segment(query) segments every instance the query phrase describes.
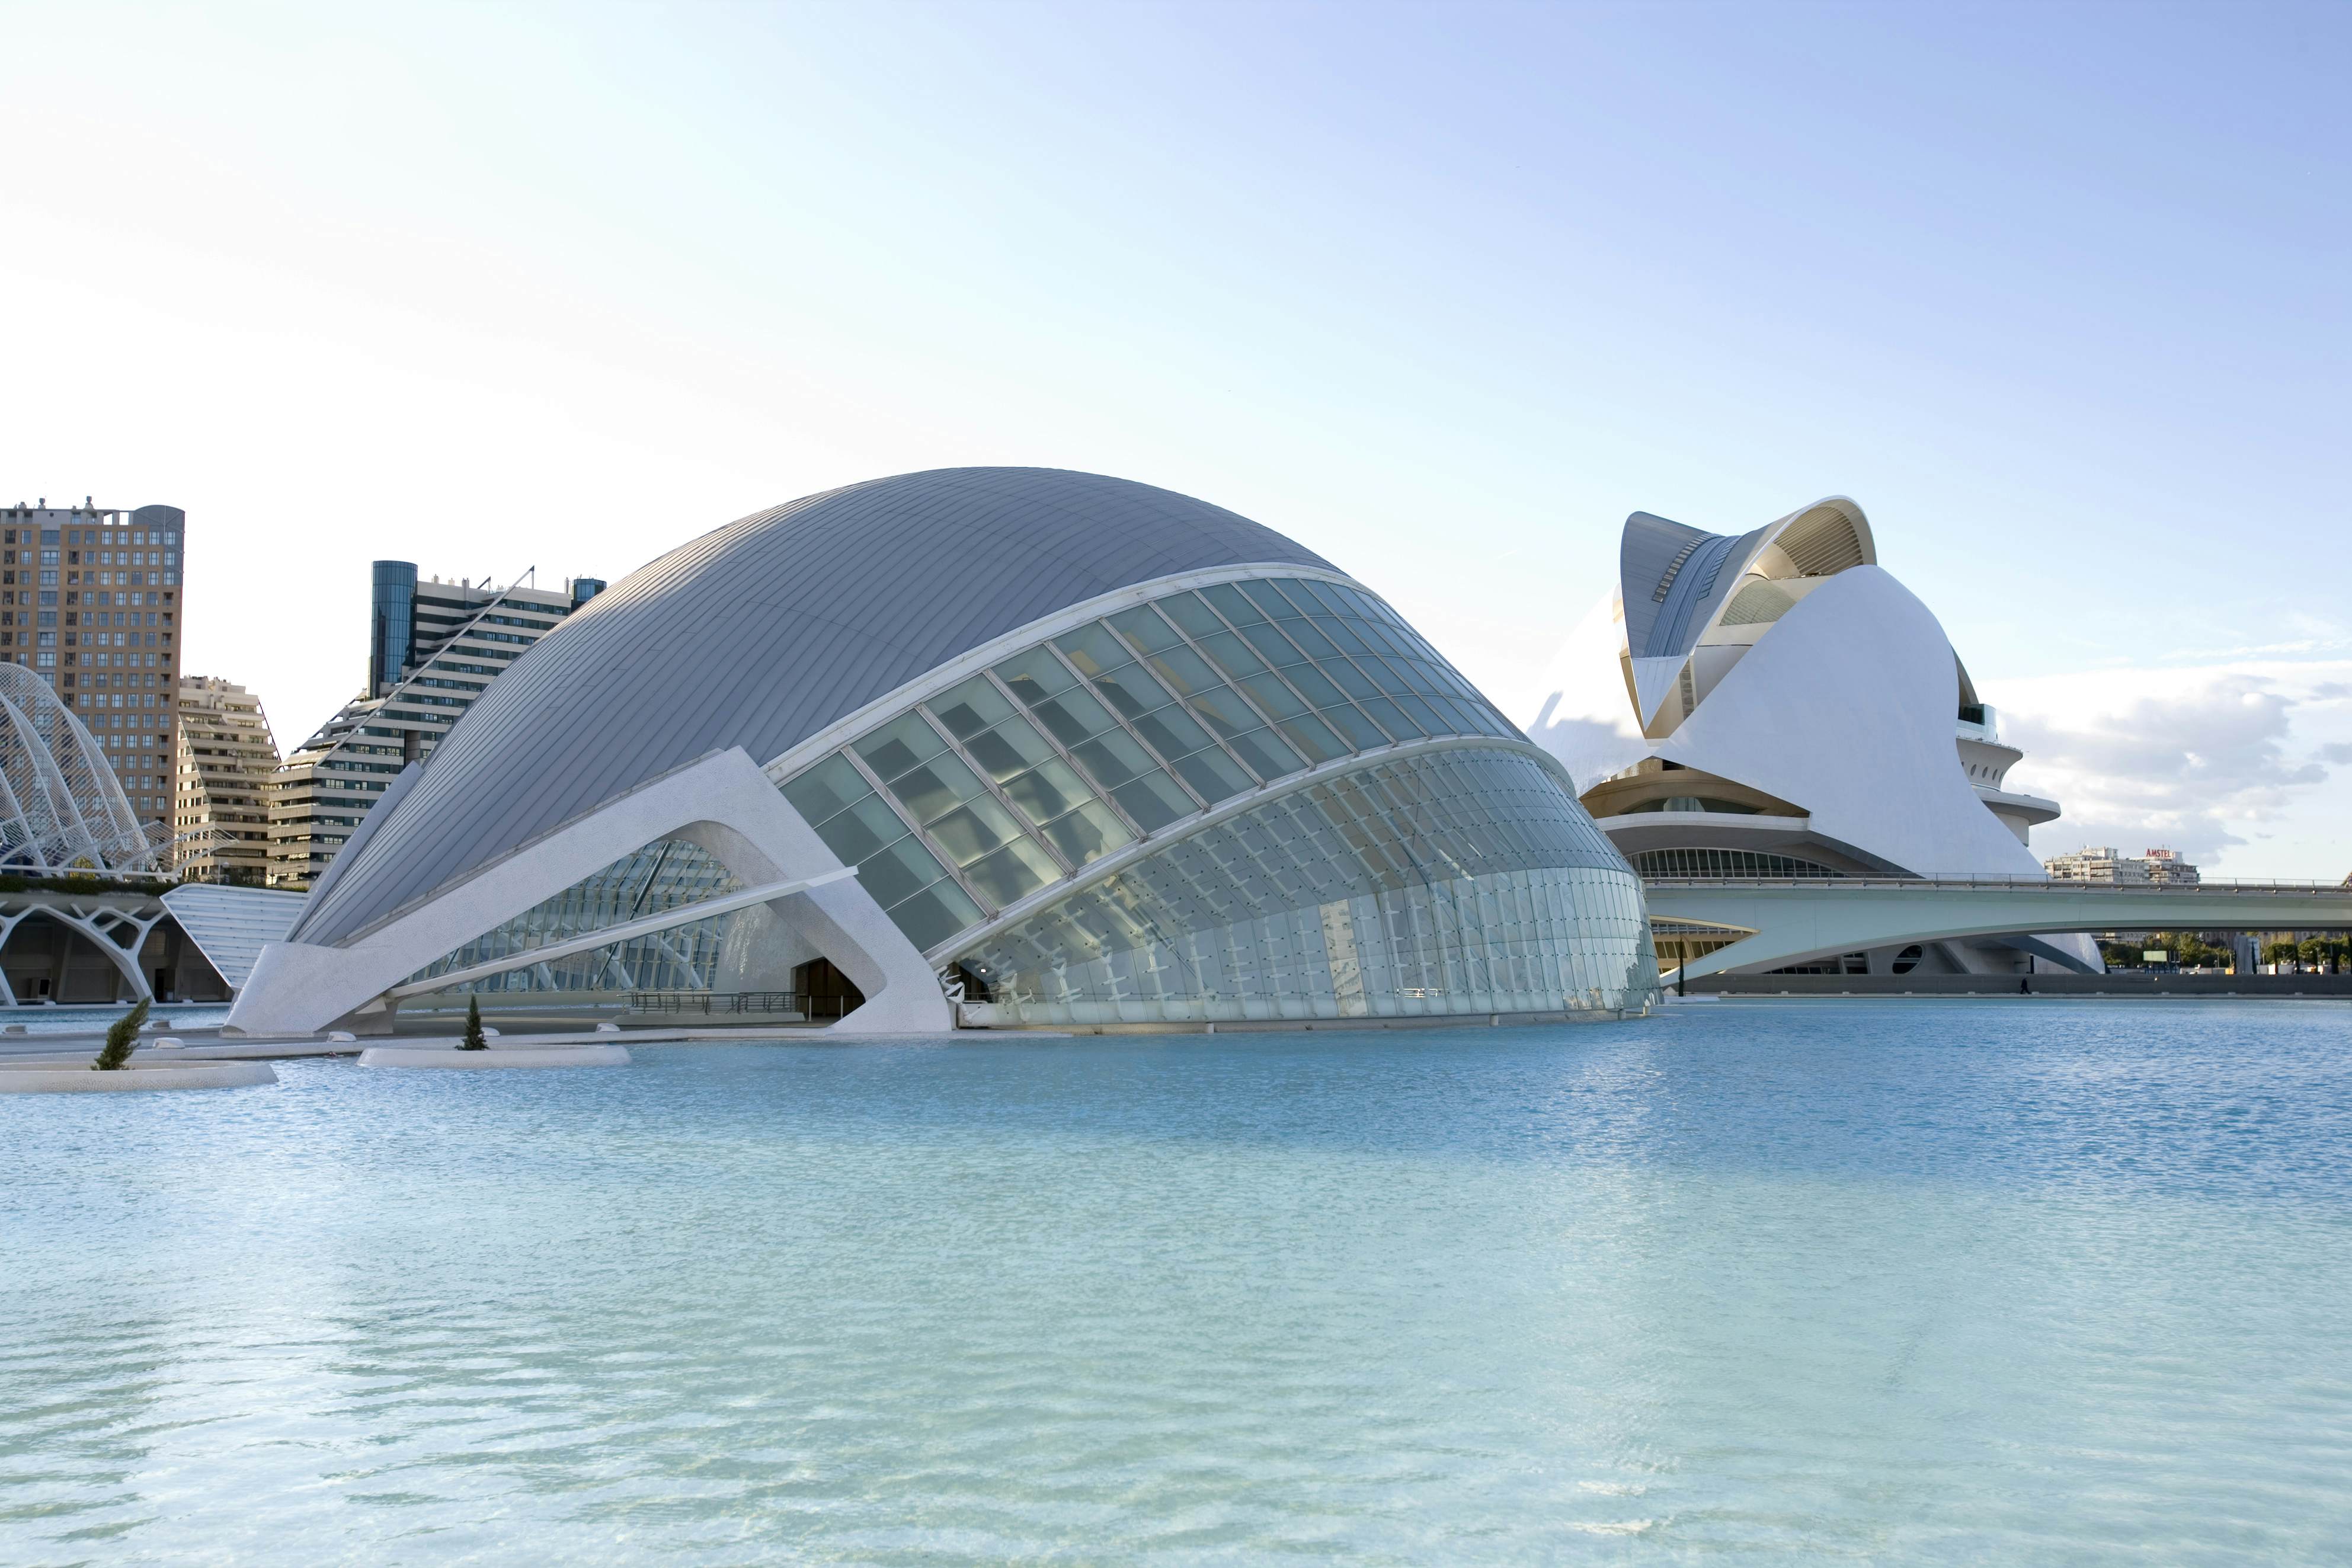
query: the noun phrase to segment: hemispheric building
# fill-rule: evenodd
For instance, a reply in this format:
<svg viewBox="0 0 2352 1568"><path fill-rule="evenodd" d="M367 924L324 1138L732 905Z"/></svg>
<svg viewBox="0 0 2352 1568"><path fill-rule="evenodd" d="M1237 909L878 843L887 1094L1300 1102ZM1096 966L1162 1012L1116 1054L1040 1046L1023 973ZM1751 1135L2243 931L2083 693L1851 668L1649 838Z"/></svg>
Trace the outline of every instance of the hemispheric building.
<svg viewBox="0 0 2352 1568"><path fill-rule="evenodd" d="M2023 753L2000 739L1998 723L1931 611L1878 563L1874 535L1860 506L1832 496L1739 536L1720 535L1639 511L1623 526L1618 584L1570 634L1546 675L1544 699L1528 731L1584 785L1580 800L1644 878L2044 877L2027 844L2030 828L2061 815L2056 802L2009 789L2006 776ZM2013 973L2034 966L2096 973L2103 966L2088 938L2063 934L1900 945L1825 960L1844 973Z"/></svg>
<svg viewBox="0 0 2352 1568"><path fill-rule="evenodd" d="M843 1029L884 1032L992 1025L1164 1025L1612 1012L1645 1002L1657 982L1638 879L1580 805L1560 765L1512 725L1370 589L1281 535L1219 507L1128 480L1060 470L972 468L854 484L740 520L652 562L566 619L493 684L429 760L402 775L319 880L286 941L265 949L230 1022L251 1034L379 1020L409 996L441 1005L469 989L507 1008L641 994L847 993Z"/></svg>

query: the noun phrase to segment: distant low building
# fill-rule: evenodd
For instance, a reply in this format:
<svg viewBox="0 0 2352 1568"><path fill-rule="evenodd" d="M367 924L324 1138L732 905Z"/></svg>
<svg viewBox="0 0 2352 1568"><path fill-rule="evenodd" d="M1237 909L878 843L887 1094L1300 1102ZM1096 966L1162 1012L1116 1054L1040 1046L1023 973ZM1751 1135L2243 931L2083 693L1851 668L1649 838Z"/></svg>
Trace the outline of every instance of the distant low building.
<svg viewBox="0 0 2352 1568"><path fill-rule="evenodd" d="M2201 879L2200 869L2171 848L2148 848L2141 858L2125 858L2113 847L2096 847L2044 860L2044 868L2053 880L2098 883L2111 885L2147 884L2197 885Z"/></svg>
<svg viewBox="0 0 2352 1568"><path fill-rule="evenodd" d="M184 880L259 887L267 882L270 837L268 807L273 775L280 762L274 738L257 696L236 683L219 678L191 676L180 681L178 745L173 817L174 833L180 843L176 868Z"/></svg>
<svg viewBox="0 0 2352 1568"><path fill-rule="evenodd" d="M573 578L553 591L520 582L502 587L488 583L419 581L413 563L374 562L368 686L288 757L274 777L269 809L268 886L289 889L307 889L358 827L362 817L409 763L424 761L498 676L562 620L604 587L603 579Z"/></svg>

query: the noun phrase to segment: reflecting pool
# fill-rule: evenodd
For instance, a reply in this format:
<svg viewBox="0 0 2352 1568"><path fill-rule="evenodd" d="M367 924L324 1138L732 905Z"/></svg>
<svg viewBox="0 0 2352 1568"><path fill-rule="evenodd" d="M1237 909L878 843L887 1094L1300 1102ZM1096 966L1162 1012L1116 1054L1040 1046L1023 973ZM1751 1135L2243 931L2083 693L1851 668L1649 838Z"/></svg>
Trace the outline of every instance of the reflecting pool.
<svg viewBox="0 0 2352 1568"><path fill-rule="evenodd" d="M0 1563L23 1563L1344 1562L2344 1562L2352 1549L2352 1010L2339 1004L1976 1002L1691 1004L1624 1026L855 1046L643 1047L628 1070L403 1074L330 1061L280 1063L277 1088L201 1094L0 1099Z"/></svg>

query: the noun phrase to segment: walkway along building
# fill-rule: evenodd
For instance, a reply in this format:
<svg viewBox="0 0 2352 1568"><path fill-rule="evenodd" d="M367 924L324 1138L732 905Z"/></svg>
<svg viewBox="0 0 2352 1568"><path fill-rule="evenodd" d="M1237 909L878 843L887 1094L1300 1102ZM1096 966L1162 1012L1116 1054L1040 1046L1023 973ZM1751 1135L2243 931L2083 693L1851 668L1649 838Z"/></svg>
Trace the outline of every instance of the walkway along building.
<svg viewBox="0 0 2352 1568"><path fill-rule="evenodd" d="M1932 613L1878 564L1871 526L1855 502L1833 496L1740 536L1723 536L1637 511L1622 533L1618 585L1569 637L1547 675L1545 698L1528 730L1585 785L1580 799L1638 871L1649 879L2044 878L2026 842L2031 829L2061 815L2056 802L2011 788L2008 774L2023 752L2007 742ZM1889 943L1811 956L1780 972L1876 973L2098 973L2097 948L2079 933L2024 933ZM1660 929L1661 950L1697 957L1739 933L1702 928Z"/></svg>
<svg viewBox="0 0 2352 1568"><path fill-rule="evenodd" d="M316 886L287 941L265 948L231 1021L250 1033L381 1026L404 1000L446 1005L471 991L505 1008L665 992L815 994L837 979L848 1031L887 1032L995 1025L1112 1026L1612 1014L1646 1003L1657 983L1637 878L1576 802L1567 777L1363 583L1274 531L1203 501L1112 478L1053 470L977 468L904 475L807 498L706 534L631 575L551 631L452 729L430 767L401 773Z"/></svg>
<svg viewBox="0 0 2352 1568"><path fill-rule="evenodd" d="M553 592L524 581L503 587L433 580L420 584L413 563L381 561L373 563L369 685L292 753L277 772L270 798L269 886L296 890L306 889L325 868L404 768L430 755L456 721L515 659L605 585L600 578L573 578Z"/></svg>

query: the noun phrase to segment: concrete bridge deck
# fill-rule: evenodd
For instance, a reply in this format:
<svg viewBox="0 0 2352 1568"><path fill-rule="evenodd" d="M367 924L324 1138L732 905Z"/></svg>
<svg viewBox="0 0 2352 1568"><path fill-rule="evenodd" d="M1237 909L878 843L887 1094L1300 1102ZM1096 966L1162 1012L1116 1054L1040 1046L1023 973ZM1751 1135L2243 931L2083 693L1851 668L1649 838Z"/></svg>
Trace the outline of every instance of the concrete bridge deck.
<svg viewBox="0 0 2352 1568"><path fill-rule="evenodd" d="M2204 931L2352 930L2352 886L2317 882L2210 881L2195 884L2108 884L1986 877L1939 877L1924 879L1656 879L1644 883L1653 921L1750 933L1688 963L1690 978L1738 968L1778 967L1888 945L1986 937L2126 930L2180 929Z"/></svg>

